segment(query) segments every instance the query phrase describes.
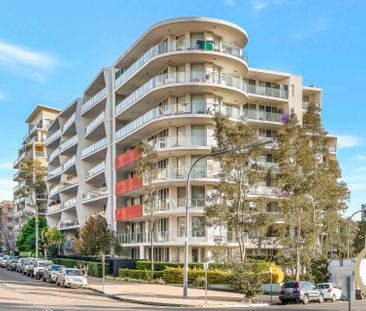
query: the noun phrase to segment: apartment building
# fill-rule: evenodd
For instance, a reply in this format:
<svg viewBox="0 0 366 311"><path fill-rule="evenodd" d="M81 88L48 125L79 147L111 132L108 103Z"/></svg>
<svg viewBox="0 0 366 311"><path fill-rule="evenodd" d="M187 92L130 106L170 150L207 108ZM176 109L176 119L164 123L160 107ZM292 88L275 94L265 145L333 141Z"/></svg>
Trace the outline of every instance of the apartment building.
<svg viewBox="0 0 366 311"><path fill-rule="evenodd" d="M49 164L47 180L49 198L47 216L49 224L65 232L69 241L66 251L72 251L72 242L77 236L77 228L83 225L90 215L102 213L115 231L127 257L134 258L149 258L150 238L143 196L147 185L136 176L135 163L142 156L135 147L139 142L145 141L157 152L159 159L159 175L156 181L158 202L154 215L156 221L154 239L156 260L182 261L184 253L185 209L185 182L191 163L201 155L210 153L215 144L213 115L217 110L236 122L246 122L256 129L259 139L276 138L278 131L291 113L296 113L300 122L309 102L321 105L321 89L303 86L301 76L249 67L245 47L249 38L243 28L229 22L210 18L191 17L168 20L151 26L111 67L102 69L86 89L82 97L78 98L62 111L50 126L46 143ZM219 164L216 159L208 157L206 161L201 161L192 174L189 225L189 261L200 261L210 258L214 245L225 243L235 251L237 245L229 232L222 228L209 228L206 224L205 213L206 199L219 181ZM248 254L272 254L275 250L273 243L266 243L271 237L269 233L253 231L248 238L250 245ZM254 204L259 196L267 196L271 202L268 206L268 210L275 210L278 190L274 181L267 181L250 189L248 196ZM261 159L263 165L274 166L271 149ZM337 138L329 136L330 151L335 156Z"/></svg>
<svg viewBox="0 0 366 311"><path fill-rule="evenodd" d="M12 201L5 200L0 202L0 251L5 251L10 252L14 251L15 247L14 239L13 226L13 201Z"/></svg>
<svg viewBox="0 0 366 311"><path fill-rule="evenodd" d="M13 168L17 170L14 174L13 179L17 184L14 188L14 233L17 236L29 217L33 216L35 213L35 207L23 197L18 197L16 193L24 186L24 181L19 180L20 166L21 162L25 157L39 160L42 165L47 166L45 140L47 136L48 128L51 122L58 114L61 110L43 105L37 105L26 121L27 127L27 132L22 140L22 145L19 149L17 158L13 163ZM45 213L47 208L47 193L36 193L36 201L40 213Z"/></svg>

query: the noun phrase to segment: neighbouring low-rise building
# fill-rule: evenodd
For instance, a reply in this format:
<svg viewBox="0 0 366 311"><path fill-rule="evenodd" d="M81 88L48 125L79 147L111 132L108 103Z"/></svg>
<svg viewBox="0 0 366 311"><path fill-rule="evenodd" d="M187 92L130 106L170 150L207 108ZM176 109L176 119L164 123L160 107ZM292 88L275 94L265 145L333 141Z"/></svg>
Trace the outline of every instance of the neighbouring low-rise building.
<svg viewBox="0 0 366 311"><path fill-rule="evenodd" d="M14 229L15 236L17 236L29 217L35 215L35 209L34 204L23 196L17 195L24 185L24 181L19 178L20 168L20 164L24 158L29 158L40 161L46 168L47 164L45 142L47 136L48 128L51 122L58 114L60 110L55 108L42 105L37 105L36 107L26 120L27 130L25 135L22 140L22 144L18 151L17 159L13 163L13 167L16 171L12 179L17 182L16 186L14 188L14 211L13 215ZM45 214L47 206L47 192L42 193L36 193L35 198L39 213Z"/></svg>
<svg viewBox="0 0 366 311"><path fill-rule="evenodd" d="M156 222L154 235L156 260L173 261L182 261L184 257L185 207L185 184L188 170L195 159L210 152L215 143L214 134L215 126L213 115L216 110L238 122L246 122L255 129L260 139L275 139L278 131L291 113L295 113L300 121L310 102L321 105L322 89L303 86L302 77L287 73L249 67L245 49L248 39L246 31L239 26L229 22L212 18L191 17L172 19L153 25L118 59L109 67L101 69L85 90L83 95L69 104L50 125L46 142L48 161L47 183L49 196L47 214L48 223L64 232L69 240L64 251L72 251L72 243L77 237L77 229L84 224L89 216L99 213L103 214L112 228L116 231L127 258L150 258L150 239L143 197L145 189L144 182L136 176L135 163L141 156L135 145L144 140L157 152L159 159L159 175L156 181L158 201L154 215ZM200 162L192 176L191 187L191 207L188 225L189 237L189 261L202 261L210 257L213 247L218 243L225 243L235 251L237 244L229 232L207 227L205 219L206 198L219 182L219 164L213 157ZM272 243L260 243L271 238L269 233L257 231L250 234L247 254L270 255L277 251ZM267 208L275 210L278 199L276 182L270 180L249 190L248 198L255 203L257 198L265 194L271 202ZM269 167L274 165L272 152L269 148L260 161ZM330 154L335 157L337 138L329 136Z"/></svg>

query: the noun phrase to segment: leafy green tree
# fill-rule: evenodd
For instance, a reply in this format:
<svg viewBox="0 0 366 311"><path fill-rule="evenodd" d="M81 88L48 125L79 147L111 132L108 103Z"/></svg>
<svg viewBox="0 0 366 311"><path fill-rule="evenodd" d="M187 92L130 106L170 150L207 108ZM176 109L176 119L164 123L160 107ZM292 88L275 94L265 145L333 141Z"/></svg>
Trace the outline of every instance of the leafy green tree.
<svg viewBox="0 0 366 311"><path fill-rule="evenodd" d="M75 251L81 255L91 255L110 254L112 247L115 253L120 254L121 248L116 238L114 231L110 229L106 220L102 215L97 215L95 216L90 216L83 226L79 231L80 239L76 240L75 245Z"/></svg>
<svg viewBox="0 0 366 311"><path fill-rule="evenodd" d="M16 193L17 197L25 199L26 206L29 206L35 210L35 228L39 228L39 222L38 207L36 198L37 194L42 194L46 192L45 177L46 173L44 165L37 159L34 160L30 158L26 157L21 161L20 166L20 170L18 180L24 184ZM36 257L38 257L39 240L39 236L40 230L36 230L35 241L35 249Z"/></svg>
<svg viewBox="0 0 366 311"><path fill-rule="evenodd" d="M16 243L17 249L20 251L29 251L34 252L35 250L36 232L36 221L35 217L31 217L24 226L21 231L17 238ZM39 229L40 233L43 230L47 229L47 223L45 217L40 217L39 220Z"/></svg>
<svg viewBox="0 0 366 311"><path fill-rule="evenodd" d="M42 230L42 235L41 233L42 240L45 256L45 258L47 258L48 250L53 246L57 248L57 255L60 255L60 251L61 247L66 240L66 236L55 228L46 228Z"/></svg>
<svg viewBox="0 0 366 311"><path fill-rule="evenodd" d="M157 152L149 144L145 142L141 142L137 147L143 156L137 163L136 168L137 176L143 180L145 189L143 202L144 204L144 213L147 215L150 239L151 263L151 273L153 278L154 268L154 232L155 224L154 213L158 204L157 189L155 182L158 176L159 171L158 166L158 159Z"/></svg>
<svg viewBox="0 0 366 311"><path fill-rule="evenodd" d="M329 236L335 233L340 228L339 224L343 221L340 213L346 209L349 196L349 192L346 185L340 180L341 174L337 161L331 158L329 152L327 135L321 124L319 108L311 104L308 111L304 116L303 127L299 123L295 114L291 115L278 138L278 148L275 153L275 157L279 164L279 184L282 189L282 198L279 205L284 222L280 232L281 243L285 248L286 255L295 259L296 279L300 279L301 267L309 267L313 259L319 257L327 248L322 247L322 235Z"/></svg>
<svg viewBox="0 0 366 311"><path fill-rule="evenodd" d="M218 156L221 165L220 172L220 182L216 188L215 192L210 198L210 203L206 210L206 214L209 225L219 226L232 231L234 239L238 242L241 260L245 260L248 237L250 233L259 229L266 230L273 221L272 214L267 212L266 197L259 195L257 201L252 203L248 196L249 192L254 189L259 184L264 181L267 175L271 173L256 165L256 161L264 151L264 147L260 145L254 147L248 148L240 152L231 152ZM217 114L215 118L216 127L215 134L217 145L212 151L232 150L240 148L247 145L253 145L258 144L257 136L255 130L242 122L233 122L223 115Z"/></svg>
<svg viewBox="0 0 366 311"><path fill-rule="evenodd" d="M364 219L362 219L362 220L358 222L357 233L353 243L354 253L354 255L357 255L362 249L366 247L366 220Z"/></svg>

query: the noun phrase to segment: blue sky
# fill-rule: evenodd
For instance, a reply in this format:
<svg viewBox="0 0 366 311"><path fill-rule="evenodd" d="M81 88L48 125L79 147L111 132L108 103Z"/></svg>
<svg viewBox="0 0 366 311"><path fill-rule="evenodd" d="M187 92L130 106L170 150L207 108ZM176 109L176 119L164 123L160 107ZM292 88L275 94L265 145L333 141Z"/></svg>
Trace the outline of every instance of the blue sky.
<svg viewBox="0 0 366 311"><path fill-rule="evenodd" d="M12 161L16 158L17 150L26 131L25 120L36 104L43 104L63 108L80 95L101 67L110 65L149 27L160 20L181 16L207 16L229 20L243 27L249 34L248 54L250 66L293 73L304 76L304 85L314 84L323 89L323 118L325 127L330 133L339 135L338 157L343 171L343 176L352 191L349 213L358 209L362 202L366 203L366 126L365 121L366 87L366 1L316 0L187 0L183 1L173 0L108 0L48 1L44 0L22 1L2 0L0 8L0 139L2 149L0 153L0 199L11 199L12 179Z"/></svg>

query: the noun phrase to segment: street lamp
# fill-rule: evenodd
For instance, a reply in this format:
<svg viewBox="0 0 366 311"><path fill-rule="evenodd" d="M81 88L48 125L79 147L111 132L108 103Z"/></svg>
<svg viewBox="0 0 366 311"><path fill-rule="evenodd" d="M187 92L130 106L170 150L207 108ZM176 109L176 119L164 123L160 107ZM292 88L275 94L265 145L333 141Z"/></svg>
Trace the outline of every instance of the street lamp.
<svg viewBox="0 0 366 311"><path fill-rule="evenodd" d="M183 288L183 298L187 298L188 294L188 245L189 247L188 238L189 233L188 228L189 221L188 221L190 205L191 202L190 197L190 175L194 167L198 162L204 158L209 157L215 156L227 153L234 152L239 152L250 148L268 144L273 142L273 140L257 143L246 145L240 147L223 150L204 155L201 156L192 163L190 168L188 172L186 183L186 191L185 214L185 228L184 251L184 265Z"/></svg>
<svg viewBox="0 0 366 311"><path fill-rule="evenodd" d="M359 210L355 212L350 216L349 221L348 231L347 248L347 258L349 258L350 254L350 244L351 228L351 221L354 216L359 213L364 212L364 210Z"/></svg>

